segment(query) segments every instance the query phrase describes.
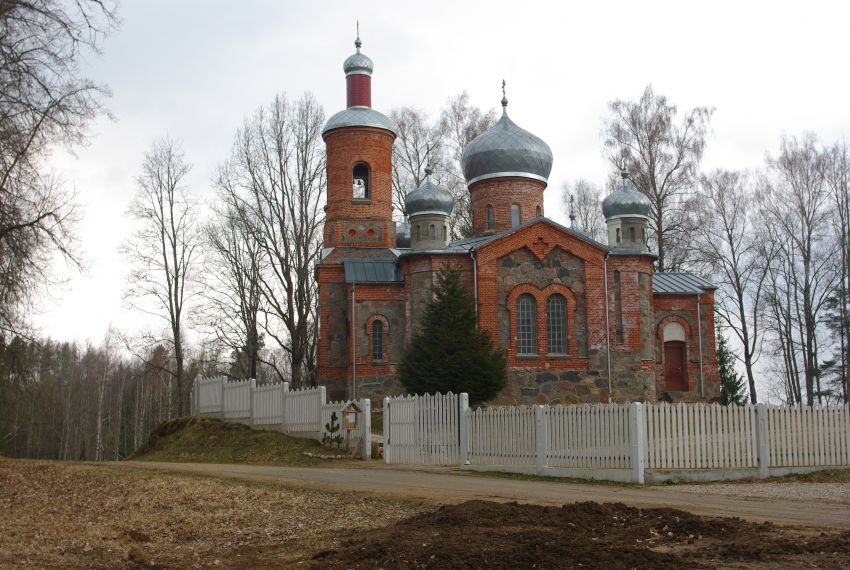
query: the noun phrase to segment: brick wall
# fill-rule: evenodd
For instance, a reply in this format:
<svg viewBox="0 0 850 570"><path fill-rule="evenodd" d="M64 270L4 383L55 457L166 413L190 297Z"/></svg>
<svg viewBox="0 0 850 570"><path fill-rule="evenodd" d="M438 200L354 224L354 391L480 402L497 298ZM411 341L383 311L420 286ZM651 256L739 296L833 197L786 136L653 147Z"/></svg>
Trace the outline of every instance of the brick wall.
<svg viewBox="0 0 850 570"><path fill-rule="evenodd" d="M655 363L657 371L656 387L658 398L666 400L691 402L700 400L700 359L696 295L658 295L653 298L655 321L654 325L655 345ZM719 397L720 387L715 346L714 299L713 291L701 294L699 302L702 331L702 370L704 397L708 400L715 400ZM665 389L663 374L664 369L663 328L669 322L677 322L684 327L686 336L686 373L688 384L688 391L674 391Z"/></svg>
<svg viewBox="0 0 850 570"><path fill-rule="evenodd" d="M324 241L325 247L340 245L356 245L366 247L395 247L395 225L392 221L392 179L391 162L392 146L395 135L383 129L364 127L348 127L330 131L324 135L327 149L327 170L328 196ZM370 167L369 200L357 200L353 199L352 178L353 167L359 162L363 162Z"/></svg>
<svg viewBox="0 0 850 570"><path fill-rule="evenodd" d="M493 205L494 223L493 231L497 232L512 228L511 207L513 203L520 204L520 224L538 216L536 208L540 207L540 215L543 215L543 193L547 184L541 181L520 177L506 177L479 181L469 186L471 200L473 221L473 235L480 235L487 231L487 217L486 210L488 205Z"/></svg>

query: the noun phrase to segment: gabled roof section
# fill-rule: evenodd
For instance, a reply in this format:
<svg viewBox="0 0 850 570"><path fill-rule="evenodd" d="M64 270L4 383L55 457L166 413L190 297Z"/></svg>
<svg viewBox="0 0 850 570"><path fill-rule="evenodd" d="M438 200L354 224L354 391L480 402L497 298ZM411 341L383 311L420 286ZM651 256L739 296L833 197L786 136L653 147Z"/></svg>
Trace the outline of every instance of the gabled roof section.
<svg viewBox="0 0 850 570"><path fill-rule="evenodd" d="M652 282L653 294L691 294L695 295L708 291L715 290L717 287L710 282L693 274L684 272L676 273L654 273Z"/></svg>
<svg viewBox="0 0 850 570"><path fill-rule="evenodd" d="M343 263L346 283L400 283L404 282L404 278L395 261L355 260L345 260Z"/></svg>
<svg viewBox="0 0 850 570"><path fill-rule="evenodd" d="M476 249L493 241L507 236L540 222L546 223L564 232L607 251L609 247L591 238L585 233L575 229L564 226L546 217L536 217L508 230L486 236L479 236L468 238L451 243L448 247L467 250Z"/></svg>

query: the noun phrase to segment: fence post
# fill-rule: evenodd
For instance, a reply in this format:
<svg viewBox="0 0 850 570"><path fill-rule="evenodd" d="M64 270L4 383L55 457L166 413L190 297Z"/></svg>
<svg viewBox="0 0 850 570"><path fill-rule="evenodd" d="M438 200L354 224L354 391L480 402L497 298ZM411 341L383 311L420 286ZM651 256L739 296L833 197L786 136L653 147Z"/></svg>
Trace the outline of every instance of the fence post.
<svg viewBox="0 0 850 570"><path fill-rule="evenodd" d="M224 420L226 411L225 404L225 387L226 381L223 376L221 379L221 414L220 418Z"/></svg>
<svg viewBox="0 0 850 570"><path fill-rule="evenodd" d="M287 433L287 426L286 407L289 388L289 382L283 382L281 392L281 432Z"/></svg>
<svg viewBox="0 0 850 570"><path fill-rule="evenodd" d="M361 407L363 419L362 436L362 459L367 460L371 459L371 407L371 401L368 397L361 400Z"/></svg>
<svg viewBox="0 0 850 570"><path fill-rule="evenodd" d="M632 483L643 484L645 481L645 467L646 443L644 413L644 409L642 404L638 402L632 402L629 407L630 449L632 472Z"/></svg>
<svg viewBox="0 0 850 570"><path fill-rule="evenodd" d="M469 427L467 413L469 406L467 393L460 393L458 401L459 450L459 465L461 468L468 463L468 439Z"/></svg>
<svg viewBox="0 0 850 570"><path fill-rule="evenodd" d="M322 407L326 402L326 386L321 386L318 388L319 392L317 406L318 428L319 436L317 437L321 438L323 431L324 426L322 424Z"/></svg>
<svg viewBox="0 0 850 570"><path fill-rule="evenodd" d="M389 452L390 420L390 401L389 397L384 397L383 402L382 416L383 418L383 457L386 464L390 464L389 457Z"/></svg>
<svg viewBox="0 0 850 570"><path fill-rule="evenodd" d="M252 429L254 426L255 404L255 399L256 379L249 379L249 407L250 411L249 420L249 425Z"/></svg>
<svg viewBox="0 0 850 570"><path fill-rule="evenodd" d="M767 423L767 415L768 411L763 404L755 404L756 422L756 438L759 478L765 478L769 477L770 458L769 457L769 445Z"/></svg>
<svg viewBox="0 0 850 570"><path fill-rule="evenodd" d="M538 475L543 475L547 464L546 458L547 430L547 425L544 406L534 406L536 450L536 470Z"/></svg>

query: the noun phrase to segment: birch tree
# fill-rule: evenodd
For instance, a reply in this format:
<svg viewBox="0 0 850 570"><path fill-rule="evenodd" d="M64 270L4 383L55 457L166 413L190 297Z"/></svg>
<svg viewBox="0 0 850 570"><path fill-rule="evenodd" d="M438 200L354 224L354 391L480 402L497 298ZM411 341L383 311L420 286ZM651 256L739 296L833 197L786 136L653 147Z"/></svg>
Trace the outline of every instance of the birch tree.
<svg viewBox="0 0 850 570"><path fill-rule="evenodd" d="M807 404L811 405L822 400L821 371L821 353L824 337L819 329L836 277L836 267L833 261L835 247L829 231L829 189L825 177L825 155L819 147L816 135L810 133L800 137L782 137L780 151L776 158L769 157L764 191L761 197L764 206L765 222L777 235L780 285L778 293L783 290L788 303L781 306L790 317L794 330L794 342L785 350L796 354L797 348L802 359L802 369ZM781 298L774 297L774 302L782 302Z"/></svg>
<svg viewBox="0 0 850 570"><path fill-rule="evenodd" d="M684 113L681 120L677 121L678 109L662 95L657 95L649 84L638 101L615 100L609 104L610 117L604 123L605 148L609 161L617 172L625 167L635 188L646 195L652 204L651 234L657 248L659 272L679 270L689 259L692 223L687 206L687 199L693 191L704 150L713 108L696 107Z"/></svg>
<svg viewBox="0 0 850 570"><path fill-rule="evenodd" d="M697 238L693 243L707 272L719 286L716 297L716 312L722 324L730 330L742 348L740 357L733 351L729 351L744 364L751 403L758 403L754 367L759 358L763 336L761 322L767 285L768 269L776 250L774 243L765 236L758 226L753 205L754 194L750 178L746 173L723 170L716 170L700 177L699 190Z"/></svg>

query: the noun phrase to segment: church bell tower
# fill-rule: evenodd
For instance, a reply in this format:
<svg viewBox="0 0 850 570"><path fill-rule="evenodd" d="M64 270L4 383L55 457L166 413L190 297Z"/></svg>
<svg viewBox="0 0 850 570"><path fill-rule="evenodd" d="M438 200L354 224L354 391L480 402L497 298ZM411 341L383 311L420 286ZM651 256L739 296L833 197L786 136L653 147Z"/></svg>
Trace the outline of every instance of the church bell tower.
<svg viewBox="0 0 850 570"><path fill-rule="evenodd" d="M356 52L345 60L343 67L346 78L347 108L333 115L326 124L322 133L327 149L327 199L324 247L396 247L395 224L392 220L392 146L396 136L396 127L387 116L371 108L371 78L374 67L371 59L360 51L362 45L359 34L355 42Z"/></svg>

